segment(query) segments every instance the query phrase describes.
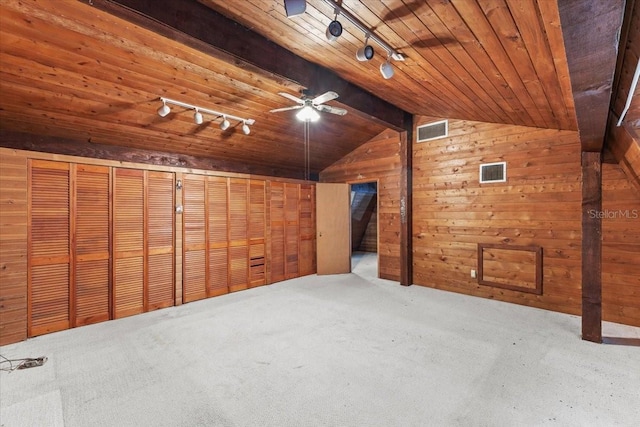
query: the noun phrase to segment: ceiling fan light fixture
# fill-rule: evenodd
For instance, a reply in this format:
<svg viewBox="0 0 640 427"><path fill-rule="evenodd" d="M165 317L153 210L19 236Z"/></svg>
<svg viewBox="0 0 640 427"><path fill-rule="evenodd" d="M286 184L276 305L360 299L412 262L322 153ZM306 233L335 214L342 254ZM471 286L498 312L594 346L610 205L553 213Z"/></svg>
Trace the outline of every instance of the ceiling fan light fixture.
<svg viewBox="0 0 640 427"><path fill-rule="evenodd" d="M170 112L170 107L166 105L166 103L163 99L163 104L157 111L157 112L160 117L166 117Z"/></svg>
<svg viewBox="0 0 640 427"><path fill-rule="evenodd" d="M227 119L226 116L223 116L223 120L220 125L220 129L223 130L223 131L228 129L230 125L230 123Z"/></svg>
<svg viewBox="0 0 640 427"><path fill-rule="evenodd" d="M202 114L197 110L199 109L195 109L194 118L194 120L195 124L200 125L203 123L203 118Z"/></svg>
<svg viewBox="0 0 640 427"><path fill-rule="evenodd" d="M380 65L380 71L384 79L390 79L394 74L394 70L392 64L390 63L390 59L387 59L387 61Z"/></svg>
<svg viewBox="0 0 640 427"><path fill-rule="evenodd" d="M334 20L330 22L327 28L326 33L326 38L330 41L334 41L338 39L342 33L343 29L342 24L338 21L335 18Z"/></svg>
<svg viewBox="0 0 640 427"><path fill-rule="evenodd" d="M243 122L242 129L242 130L245 135L249 135L251 131L250 127L249 126L246 122Z"/></svg>
<svg viewBox="0 0 640 427"><path fill-rule="evenodd" d="M318 112L312 107L308 105L305 105L296 115L296 117L301 121L308 121L315 122L319 120L320 116Z"/></svg>

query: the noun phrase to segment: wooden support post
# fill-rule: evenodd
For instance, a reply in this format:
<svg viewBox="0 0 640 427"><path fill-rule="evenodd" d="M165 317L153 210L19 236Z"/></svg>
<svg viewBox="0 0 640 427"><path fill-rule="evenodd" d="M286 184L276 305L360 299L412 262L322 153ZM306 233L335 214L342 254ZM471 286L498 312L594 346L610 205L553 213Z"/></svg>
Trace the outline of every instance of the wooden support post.
<svg viewBox="0 0 640 427"><path fill-rule="evenodd" d="M400 133L400 154L401 164L400 187L400 213L401 217L400 244L400 284L407 286L413 283L412 231L412 153L413 131L413 115L406 113L404 119L404 131Z"/></svg>
<svg viewBox="0 0 640 427"><path fill-rule="evenodd" d="M602 160L600 152L583 152L582 151L582 339L598 343L602 342L602 245L602 222L600 214L602 210Z"/></svg>

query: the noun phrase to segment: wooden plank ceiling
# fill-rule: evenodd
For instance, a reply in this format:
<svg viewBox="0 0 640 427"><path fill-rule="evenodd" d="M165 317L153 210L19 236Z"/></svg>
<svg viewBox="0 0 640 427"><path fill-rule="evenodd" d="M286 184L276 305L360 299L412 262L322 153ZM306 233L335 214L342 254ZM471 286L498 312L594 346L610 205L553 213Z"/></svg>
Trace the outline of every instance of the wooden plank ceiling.
<svg viewBox="0 0 640 427"><path fill-rule="evenodd" d="M211 55L212 48L204 43L185 45L179 37L168 37L106 12L86 1L35 1L3 0L0 6L0 125L3 131L23 132L95 143L224 160L240 171L299 177L304 165L303 128L291 112L272 114L269 110L292 104L277 92L296 94L305 86L320 92L331 88L283 74L257 70L236 57L241 54ZM411 114L559 129L578 129L557 4L552 1L517 0L445 1L387 0L342 0L341 5L406 58L405 62L393 61L395 76L385 81L378 69L386 57L382 48L372 42L377 54L370 62L357 62L355 52L363 43L365 34L341 17L344 31L340 39L329 43L324 34L334 9L323 0L307 0L306 14L287 19L282 0L193 0L179 4L205 5L207 11L229 18L305 60L334 72L338 77ZM346 117L323 114L320 122L311 125L311 171L319 172L386 128L379 120L371 120L353 108L354 103L339 98L328 104L348 108ZM176 107L166 119L156 114L161 96L256 120L250 135L244 135L236 122L224 133L218 127L219 121L195 125L192 112ZM210 37L216 38L216 28L209 28Z"/></svg>

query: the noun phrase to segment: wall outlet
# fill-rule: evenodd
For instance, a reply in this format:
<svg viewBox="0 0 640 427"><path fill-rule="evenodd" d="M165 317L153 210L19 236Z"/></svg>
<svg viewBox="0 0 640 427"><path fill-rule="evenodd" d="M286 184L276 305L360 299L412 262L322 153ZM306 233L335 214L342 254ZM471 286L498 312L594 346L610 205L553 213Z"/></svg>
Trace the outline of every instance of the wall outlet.
<svg viewBox="0 0 640 427"><path fill-rule="evenodd" d="M470 273L471 278L477 278L477 273L475 269L472 269Z"/></svg>

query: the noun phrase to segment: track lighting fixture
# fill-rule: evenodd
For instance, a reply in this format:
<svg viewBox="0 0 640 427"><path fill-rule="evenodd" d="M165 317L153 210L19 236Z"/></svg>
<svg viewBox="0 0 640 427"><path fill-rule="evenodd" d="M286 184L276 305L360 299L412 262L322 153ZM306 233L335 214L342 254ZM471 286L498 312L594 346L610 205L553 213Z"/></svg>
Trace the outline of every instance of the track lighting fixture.
<svg viewBox="0 0 640 427"><path fill-rule="evenodd" d="M226 116L223 116L223 120L220 125L220 129L224 131L225 130L229 128L230 124L231 123L227 120Z"/></svg>
<svg viewBox="0 0 640 427"><path fill-rule="evenodd" d="M306 11L306 0L284 0L285 11L287 17L290 17L302 14Z"/></svg>
<svg viewBox="0 0 640 427"><path fill-rule="evenodd" d="M343 29L341 24L337 19L337 14L336 12L336 16L333 21L330 22L327 28L326 33L326 38L330 41L334 41L338 39L342 33Z"/></svg>
<svg viewBox="0 0 640 427"><path fill-rule="evenodd" d="M356 51L356 59L359 61L368 61L372 59L374 55L374 48L370 45L368 43L369 36L368 34L365 38L364 46Z"/></svg>
<svg viewBox="0 0 640 427"><path fill-rule="evenodd" d="M370 29L341 5L341 1L331 0L321 0L333 8L335 13L335 18L329 25L326 32L326 36L328 40L333 41L337 39L342 32L342 25L337 20L338 15L342 15L365 34L365 45L356 52L356 58L360 61L369 61L374 55L373 47L367 44L369 38L375 42L387 52L388 58L386 62L381 65L380 70L384 78L388 79L392 77L394 72L391 64L391 60L400 61L404 61L404 56L379 37L372 33Z"/></svg>
<svg viewBox="0 0 640 427"><path fill-rule="evenodd" d="M156 112L162 117L166 117L170 112L170 107L166 104L171 104L191 110L194 110L193 118L195 125L200 125L205 121L202 112L216 117L212 120L219 118L224 118L220 125L220 130L226 130L231 126L229 119L235 120L242 123L242 130L245 135L250 135L250 128L249 126L254 124L255 120L240 117L205 108L183 102L161 97L160 100L163 104Z"/></svg>
<svg viewBox="0 0 640 427"><path fill-rule="evenodd" d="M194 116L194 120L195 124L200 125L203 123L203 117L201 113L199 112L197 108L195 110Z"/></svg>
<svg viewBox="0 0 640 427"><path fill-rule="evenodd" d="M166 117L170 112L170 107L166 105L166 103L163 99L163 104L157 111L157 112L160 117Z"/></svg>
<svg viewBox="0 0 640 427"><path fill-rule="evenodd" d="M391 58L392 57L388 57L386 62L382 63L380 67L380 71L384 79L389 79L394 75L394 71L393 67L390 62Z"/></svg>

